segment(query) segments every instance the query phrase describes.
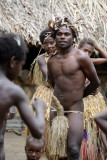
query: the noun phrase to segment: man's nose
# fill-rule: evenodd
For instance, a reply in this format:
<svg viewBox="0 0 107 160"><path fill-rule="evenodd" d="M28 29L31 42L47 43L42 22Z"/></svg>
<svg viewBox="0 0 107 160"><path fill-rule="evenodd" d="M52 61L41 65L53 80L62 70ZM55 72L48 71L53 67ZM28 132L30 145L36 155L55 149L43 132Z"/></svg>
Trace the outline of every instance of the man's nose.
<svg viewBox="0 0 107 160"><path fill-rule="evenodd" d="M61 38L64 39L65 37L64 33L63 35L62 33Z"/></svg>
<svg viewBox="0 0 107 160"><path fill-rule="evenodd" d="M88 51L84 52L88 55L89 55L89 52Z"/></svg>
<svg viewBox="0 0 107 160"><path fill-rule="evenodd" d="M33 151L32 156L35 157L36 155L35 151L34 153Z"/></svg>

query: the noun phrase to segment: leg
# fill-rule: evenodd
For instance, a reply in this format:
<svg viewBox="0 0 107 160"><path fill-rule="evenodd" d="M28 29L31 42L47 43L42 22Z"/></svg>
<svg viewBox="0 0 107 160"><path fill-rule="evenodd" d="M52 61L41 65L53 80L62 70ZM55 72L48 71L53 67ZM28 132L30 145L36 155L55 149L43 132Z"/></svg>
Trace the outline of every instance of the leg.
<svg viewBox="0 0 107 160"><path fill-rule="evenodd" d="M4 143L4 137L6 126L7 119L6 118L2 124L2 126L0 126L1 130L0 128L0 160L5 160L5 156Z"/></svg>
<svg viewBox="0 0 107 160"><path fill-rule="evenodd" d="M83 137L83 115L80 113L70 113L67 115L69 123L68 137L67 144L67 148L68 160L80 160L80 149Z"/></svg>

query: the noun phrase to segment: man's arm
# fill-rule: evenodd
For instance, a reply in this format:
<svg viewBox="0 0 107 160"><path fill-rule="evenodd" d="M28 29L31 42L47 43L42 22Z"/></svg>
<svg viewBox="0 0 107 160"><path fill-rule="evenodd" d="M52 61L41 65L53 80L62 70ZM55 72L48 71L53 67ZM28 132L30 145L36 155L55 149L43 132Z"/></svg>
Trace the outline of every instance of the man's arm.
<svg viewBox="0 0 107 160"><path fill-rule="evenodd" d="M105 148L105 149L107 153L107 135L101 130L100 129L101 138Z"/></svg>
<svg viewBox="0 0 107 160"><path fill-rule="evenodd" d="M107 53L102 50L97 44L96 42L95 44L95 48L103 58L107 58Z"/></svg>
<svg viewBox="0 0 107 160"><path fill-rule="evenodd" d="M45 124L44 111L45 103L39 98L38 98L34 101L33 102L33 106L36 112L36 116L34 116L33 112L30 108L28 100L26 95L22 89L18 87L17 88L16 93L13 98L14 98L15 104L17 107L22 118L28 127L33 137L37 138L41 138L41 137L45 130Z"/></svg>
<svg viewBox="0 0 107 160"><path fill-rule="evenodd" d="M48 61L47 65L48 69L48 80L49 82L52 86L54 88L55 83L53 75L51 69L51 57Z"/></svg>
<svg viewBox="0 0 107 160"><path fill-rule="evenodd" d="M101 65L99 64L107 63L107 58L91 58L92 61L94 65Z"/></svg>
<svg viewBox="0 0 107 160"><path fill-rule="evenodd" d="M38 62L40 68L44 78L44 81L47 81L47 65L45 61L45 57L43 56L41 56L39 57L37 62Z"/></svg>
<svg viewBox="0 0 107 160"><path fill-rule="evenodd" d="M101 112L96 115L95 115L94 119L95 121L104 133L107 134L107 110L105 110Z"/></svg>
<svg viewBox="0 0 107 160"><path fill-rule="evenodd" d="M88 55L87 55L83 52L79 51L81 52L79 58L79 62L82 69L86 77L90 82L89 85L86 86L84 90L84 94L83 97L85 97L94 92L98 87L100 83L99 79L96 72L95 68L91 60Z"/></svg>

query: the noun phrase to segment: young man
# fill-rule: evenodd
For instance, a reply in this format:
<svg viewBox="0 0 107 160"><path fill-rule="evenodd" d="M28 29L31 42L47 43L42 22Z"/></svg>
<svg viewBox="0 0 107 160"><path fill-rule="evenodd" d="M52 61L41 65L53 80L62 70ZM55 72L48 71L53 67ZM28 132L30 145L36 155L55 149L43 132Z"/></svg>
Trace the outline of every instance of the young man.
<svg viewBox="0 0 107 160"><path fill-rule="evenodd" d="M51 30L48 28L47 28L43 30L40 35L40 40L44 50L45 50L46 53L44 54L39 56L37 60L38 64L43 75L44 81L47 81L47 61L50 56L53 52L56 44L54 39L52 35L51 34Z"/></svg>
<svg viewBox="0 0 107 160"><path fill-rule="evenodd" d="M29 135L26 141L25 151L26 153L27 160L39 160L43 154L45 150L45 139L42 135L41 139L37 139L33 137L30 135Z"/></svg>
<svg viewBox="0 0 107 160"><path fill-rule="evenodd" d="M100 93L97 88L96 92L91 95L88 96L83 99L84 105L84 120L85 118L84 124L85 122L84 135L83 140L81 148L81 155L82 155L84 160L88 159L92 159L93 156L95 159L99 159L99 157L103 159L102 148L102 144L100 140L102 136L102 140L105 145L105 140L103 132L101 137L101 135L99 132L98 126L97 126L93 120L93 118L97 113L102 111L102 110L106 109L106 105L104 99L104 98L101 93ZM107 62L107 53L102 50L92 39L88 38L85 38L80 41L78 48L88 55L92 61L94 65L99 65ZM101 56L103 58L93 58L94 56L94 50L97 50ZM91 82L89 82L87 79L86 84L86 85ZM95 133L96 131L96 135L95 137ZM97 146L95 145L98 144ZM107 146L106 147L107 149Z"/></svg>
<svg viewBox="0 0 107 160"><path fill-rule="evenodd" d="M34 84L36 84L36 86L38 86L33 96L34 100L36 98L34 97L39 97L43 99L46 104L47 108L47 110L45 114L46 119L49 121L50 110L51 98L53 91L52 87L49 84L48 86L47 79L47 62L49 58L53 52L55 45L56 44L54 38L53 40L53 36L51 34L51 30L48 28L47 28L43 30L40 35L40 40L43 48L45 52L45 53L38 56L34 61L32 65L32 71L30 71L34 74L32 75ZM28 136L30 133L27 127L26 127L25 131L25 135Z"/></svg>
<svg viewBox="0 0 107 160"><path fill-rule="evenodd" d="M24 121L28 126L31 133L35 138L41 138L41 137L44 132L45 128L44 109L46 107L44 103L41 99L38 98L31 103L36 111L37 115L35 118L29 106L29 103L26 95L23 90L12 82L16 77L19 73L23 66L25 62L27 51L28 53L28 49L26 45L22 39L17 35L13 34L7 34L5 35L0 36L0 132L0 160L5 160L4 147L4 135L5 131L3 130L5 125L5 119L9 109L12 106L16 106L18 109L21 116Z"/></svg>
<svg viewBox="0 0 107 160"><path fill-rule="evenodd" d="M78 48L86 53L91 59L94 64L95 65L99 65L107 62L107 53L102 50L97 44L98 43L95 43L92 39L88 38L85 38L81 40L79 44ZM93 58L93 56L94 50L98 51L99 55L103 58Z"/></svg>
<svg viewBox="0 0 107 160"><path fill-rule="evenodd" d="M76 37L76 30L72 24L71 24L67 18L63 19L65 20L61 20L54 24L56 25L55 29L53 33L55 37L56 43L57 49L58 47L58 52L52 56L51 57L48 62L48 77L50 82L54 87L54 94L58 99L63 107L64 107L65 113L66 117L67 116L69 124L68 136L67 145L67 156L69 160L80 160L80 148L83 137L83 113L84 109L83 104L83 98L93 92L99 85L99 80L96 73L94 66L90 59L86 54L79 50L72 47L73 42ZM90 83L87 87L84 87L86 78L89 79ZM51 112L51 120L56 116L55 112ZM71 111L68 113L65 112Z"/></svg>

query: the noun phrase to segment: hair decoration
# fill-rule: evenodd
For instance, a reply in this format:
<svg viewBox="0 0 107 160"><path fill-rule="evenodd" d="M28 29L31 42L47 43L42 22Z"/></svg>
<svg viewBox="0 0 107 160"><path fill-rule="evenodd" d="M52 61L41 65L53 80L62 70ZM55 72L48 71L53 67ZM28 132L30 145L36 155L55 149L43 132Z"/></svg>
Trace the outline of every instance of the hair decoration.
<svg viewBox="0 0 107 160"><path fill-rule="evenodd" d="M76 36L78 36L78 32L74 25L74 23L73 25L67 17L63 18L65 19L60 19L58 16L53 23L51 20L48 22L48 27L49 27L51 31L57 31L58 29L59 28L64 25L70 28L75 32Z"/></svg>
<svg viewBox="0 0 107 160"><path fill-rule="evenodd" d="M19 36L18 35L14 37L14 40L17 42L18 46L21 46L21 40Z"/></svg>

